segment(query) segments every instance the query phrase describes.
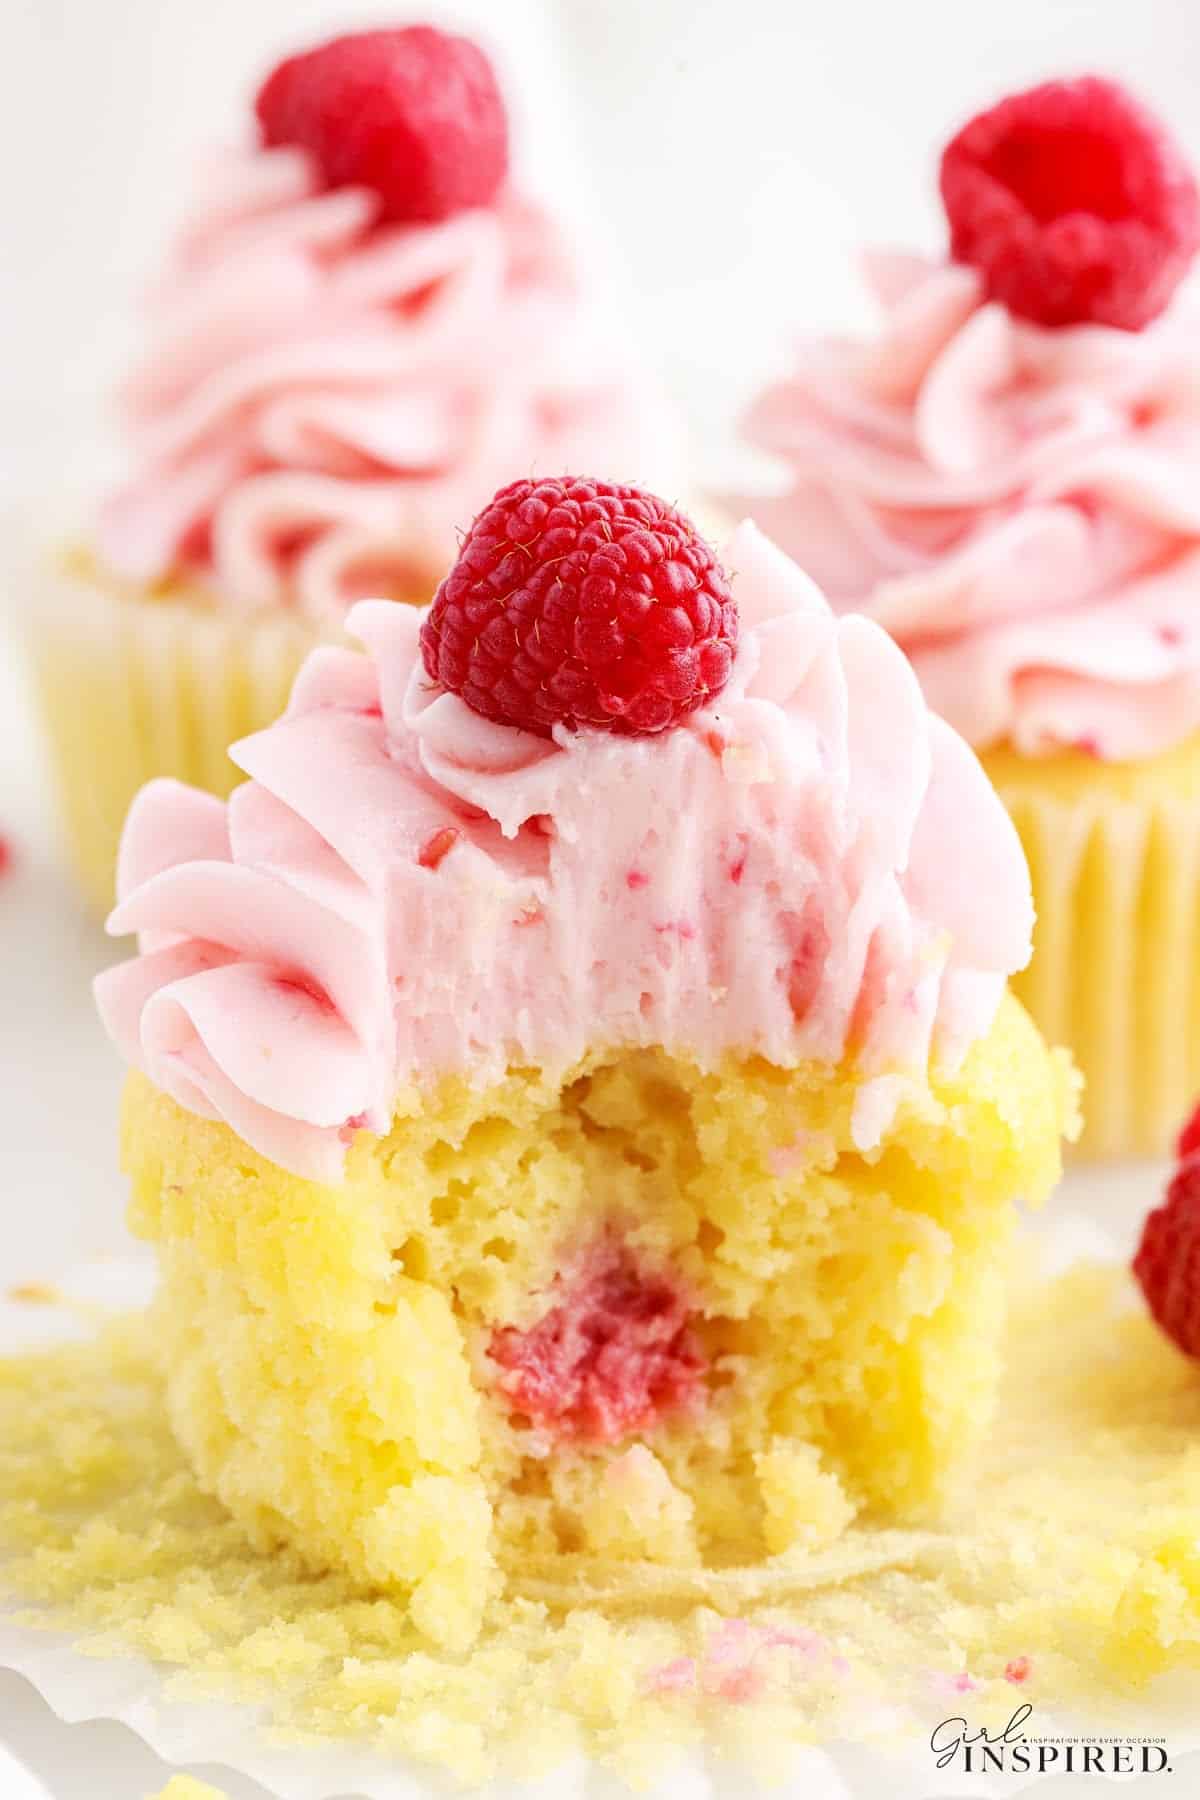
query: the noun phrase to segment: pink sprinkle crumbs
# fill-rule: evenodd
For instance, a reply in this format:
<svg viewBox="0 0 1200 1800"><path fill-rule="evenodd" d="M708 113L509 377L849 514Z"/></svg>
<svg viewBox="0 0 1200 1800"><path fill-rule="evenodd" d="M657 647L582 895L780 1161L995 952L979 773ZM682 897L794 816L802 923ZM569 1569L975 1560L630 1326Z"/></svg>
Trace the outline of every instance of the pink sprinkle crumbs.
<svg viewBox="0 0 1200 1800"><path fill-rule="evenodd" d="M931 1679L931 1689L937 1694L945 1696L954 1696L976 1691L980 1685L966 1670L955 1672L933 1672Z"/></svg>
<svg viewBox="0 0 1200 1800"><path fill-rule="evenodd" d="M826 1639L813 1631L754 1626L741 1619L726 1620L710 1638L701 1659L679 1658L649 1673L646 1690L653 1693L681 1693L699 1688L705 1695L739 1704L759 1698L765 1689L766 1675L755 1662L760 1652L783 1648L798 1654L809 1663L826 1662L830 1671L842 1677L850 1673L850 1664L842 1655L829 1656L830 1645Z"/></svg>
<svg viewBox="0 0 1200 1800"><path fill-rule="evenodd" d="M457 828L448 826L439 829L430 836L420 850L417 859L419 866L431 870L436 870L461 836L461 832Z"/></svg>
<svg viewBox="0 0 1200 1800"><path fill-rule="evenodd" d="M367 718L378 719L382 719L383 715L381 703L376 702L359 709L359 716Z"/></svg>
<svg viewBox="0 0 1200 1800"><path fill-rule="evenodd" d="M688 1304L671 1276L642 1268L624 1245L602 1245L588 1265L564 1285L559 1279L552 1290L557 1302L530 1328L500 1327L492 1335L489 1354L504 1372L498 1384L515 1411L562 1437L610 1444L653 1425L659 1418L694 1404L700 1398L704 1359L690 1329Z"/></svg>
<svg viewBox="0 0 1200 1800"><path fill-rule="evenodd" d="M1171 624L1162 624L1157 627L1157 636L1162 644L1169 647L1177 646L1184 641L1184 634L1181 627Z"/></svg>
<svg viewBox="0 0 1200 1800"><path fill-rule="evenodd" d="M544 920L545 915L541 904L535 901L526 905L517 916L514 922L516 926L522 928L540 923Z"/></svg>
<svg viewBox="0 0 1200 1800"><path fill-rule="evenodd" d="M649 877L643 870L636 868L630 868L626 874L626 886L631 891L636 891L649 886Z"/></svg>
<svg viewBox="0 0 1200 1800"><path fill-rule="evenodd" d="M1023 1684L1030 1676L1032 1669L1031 1659L1025 1655L1009 1660L1004 1671L1004 1676L1007 1681L1016 1685Z"/></svg>
<svg viewBox="0 0 1200 1800"><path fill-rule="evenodd" d="M680 1657L652 1671L646 1681L647 1691L657 1694L685 1692L697 1686L697 1668L694 1658Z"/></svg>
<svg viewBox="0 0 1200 1800"><path fill-rule="evenodd" d="M738 833L738 850L736 855L729 865L728 874L732 884L739 885L743 878L746 867L748 851L748 839L746 833Z"/></svg>

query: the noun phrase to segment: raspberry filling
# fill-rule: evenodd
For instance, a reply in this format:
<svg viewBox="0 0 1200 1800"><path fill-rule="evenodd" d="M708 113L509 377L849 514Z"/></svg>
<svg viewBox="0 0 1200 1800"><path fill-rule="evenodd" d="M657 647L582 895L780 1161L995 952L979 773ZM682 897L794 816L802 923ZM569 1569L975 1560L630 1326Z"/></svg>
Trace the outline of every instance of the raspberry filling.
<svg viewBox="0 0 1200 1800"><path fill-rule="evenodd" d="M664 1275L641 1270L627 1249L616 1247L603 1250L570 1283L555 1280L556 1303L532 1328L501 1327L494 1332L488 1354L504 1371L498 1383L513 1410L559 1436L597 1443L611 1443L652 1426L659 1418L682 1409L698 1398L705 1362L689 1326L689 1310L681 1290Z"/></svg>

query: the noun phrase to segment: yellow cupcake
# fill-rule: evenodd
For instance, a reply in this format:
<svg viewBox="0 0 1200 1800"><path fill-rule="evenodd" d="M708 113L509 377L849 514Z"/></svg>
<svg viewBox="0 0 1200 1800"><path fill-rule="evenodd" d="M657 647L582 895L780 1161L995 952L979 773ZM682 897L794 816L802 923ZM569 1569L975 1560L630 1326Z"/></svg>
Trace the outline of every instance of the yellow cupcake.
<svg viewBox="0 0 1200 1800"><path fill-rule="evenodd" d="M500 1587L537 1598L581 1582L702 1600L729 1567L785 1572L828 1552L856 1518L937 1518L986 1426L996 1386L1007 1245L1018 1201L1040 1202L1060 1174L1060 1138L1075 1128L1075 1078L1004 986L1029 949L1030 885L1015 832L974 757L928 710L897 646L866 621L837 621L801 573L748 525L730 547L733 582L654 496L562 483L542 554L559 570L570 520L604 572L631 541L640 566L686 553L715 632L741 609L740 647L718 691L653 734L570 728L542 737L487 718L429 677L412 609L370 602L350 616L369 656L324 648L304 666L285 719L237 751L252 779L224 806L166 783L146 791L131 814L115 930L140 933L140 955L100 977L104 1019L133 1066L122 1133L136 1230L154 1242L162 1277L154 1327L174 1430L201 1480L261 1545L290 1544L309 1564L403 1593L420 1630L451 1648L469 1644ZM463 549L462 574L511 554L496 509ZM538 501L523 491L502 501L526 520ZM571 599L560 573L550 593L558 618Z"/></svg>
<svg viewBox="0 0 1200 1800"><path fill-rule="evenodd" d="M932 256L876 251L862 261L881 318L874 334L799 344L791 372L759 394L746 419L747 436L777 459L781 490L754 509L763 524L829 590L837 609L867 613L909 653L929 704L980 752L1016 822L1032 865L1038 924L1033 964L1017 987L1042 1029L1071 1048L1086 1078L1084 1152L1097 1156L1163 1153L1194 1101L1200 1077L1194 925L1200 909L1194 806L1200 757L1200 521L1195 474L1200 448L1196 314L1184 277L1195 246L1166 234L1139 266L1091 255L1074 270L1064 245L1104 241L1114 228L1089 185L1096 109L1114 108L1187 194L1194 181L1168 127L1110 85L1082 80L1010 97L964 126L943 155L940 187L950 226L948 251ZM1053 110L1058 174L1024 155L1023 131ZM982 231L970 211L984 193L1014 231ZM1116 234L1136 227L1140 194Z"/></svg>
<svg viewBox="0 0 1200 1800"><path fill-rule="evenodd" d="M498 1583L572 1579L570 1566L636 1584L638 1563L665 1564L679 1593L701 1595L711 1570L827 1548L857 1513L913 1520L936 1516L987 1427L996 1384L1013 1197L1040 1200L1054 1185L1074 1094L1064 1061L1049 1053L1012 999L956 1077L913 1090L877 1152L854 1149L855 1071L731 1061L712 1074L658 1051L591 1057L559 1083L520 1069L483 1091L457 1081L399 1114L387 1136L360 1135L339 1188L304 1181L258 1155L223 1124L197 1119L136 1075L126 1094L123 1136L136 1231L154 1241L162 1274L155 1323L174 1428L201 1478L262 1545L288 1541L315 1567L343 1566L361 1581L409 1590L415 1622L441 1643L466 1644ZM583 1431L585 1406L622 1403L619 1376L555 1411L547 1390L580 1377L557 1352L565 1333L602 1334L606 1319L625 1323L649 1293L661 1312L679 1294L647 1393L662 1411L606 1442ZM546 1376L513 1381L513 1333Z"/></svg>

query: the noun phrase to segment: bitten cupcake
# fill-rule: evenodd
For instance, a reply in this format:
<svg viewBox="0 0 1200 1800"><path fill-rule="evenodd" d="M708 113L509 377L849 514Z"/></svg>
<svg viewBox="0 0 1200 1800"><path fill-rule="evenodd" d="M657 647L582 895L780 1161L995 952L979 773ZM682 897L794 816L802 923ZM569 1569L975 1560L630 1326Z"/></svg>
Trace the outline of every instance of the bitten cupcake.
<svg viewBox="0 0 1200 1800"><path fill-rule="evenodd" d="M341 38L282 63L256 96L257 139L212 161L149 305L145 351L121 395L130 473L79 540L56 559L30 609L44 706L75 864L93 902L110 906L117 837L132 796L146 779L168 773L224 795L239 777L225 754L229 743L278 715L300 662L318 640L340 637L347 606L366 594L426 604L474 514L502 482L540 470L596 465L668 487L677 480L673 427L660 394L619 339L560 222L511 182L506 108L488 59L472 42L417 25Z"/></svg>
<svg viewBox="0 0 1200 1800"><path fill-rule="evenodd" d="M749 524L737 531L724 569L685 517L630 486L566 479L512 484L480 515L430 610L362 602L348 624L368 654L323 647L304 664L285 717L233 751L248 780L227 803L164 780L138 797L124 838L114 933L138 932L141 953L99 979L102 1015L131 1065L123 1128L135 1228L155 1244L161 1272L156 1331L174 1428L202 1480L256 1538L406 1595L419 1628L445 1644L468 1643L491 1593L552 1577L637 1593L647 1563L668 1570L673 1592L701 1598L714 1568L784 1569L834 1542L857 1512L907 1519L935 1514L989 1418L1015 1199L1039 1200L1057 1179L1074 1084L1005 986L1030 952L1029 880L1015 830L966 744L927 710L911 667L878 626L833 614L806 576Z"/></svg>
<svg viewBox="0 0 1200 1800"><path fill-rule="evenodd" d="M866 611L909 652L930 705L975 745L1017 824L1030 860L1038 920L1032 965L1015 985L1045 1033L1071 1046L1087 1080L1085 1147L1094 1154L1162 1151L1200 1083L1200 316L1176 289L1200 240L1200 203L1191 169L1158 122L1114 83L1088 78L1036 87L973 119L945 149L940 177L951 237L946 257L872 256L867 271L885 319L874 340L808 343L789 377L762 394L749 416L748 434L786 465L787 491L754 507L759 520L821 581L836 608Z"/></svg>

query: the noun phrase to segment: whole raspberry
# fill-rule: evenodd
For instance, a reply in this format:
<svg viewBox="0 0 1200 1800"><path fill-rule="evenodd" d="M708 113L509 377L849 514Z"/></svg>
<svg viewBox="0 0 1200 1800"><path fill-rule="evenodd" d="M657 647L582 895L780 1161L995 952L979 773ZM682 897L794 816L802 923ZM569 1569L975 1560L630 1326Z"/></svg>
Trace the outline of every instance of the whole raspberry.
<svg viewBox="0 0 1200 1800"><path fill-rule="evenodd" d="M520 480L501 490L473 522L455 565L439 588L421 629L421 652L428 675L485 717L548 737L554 724L632 734L661 732L715 698L728 680L737 639L738 613L724 573L690 522L670 506L639 488L571 477L554 480Z"/></svg>
<svg viewBox="0 0 1200 1800"><path fill-rule="evenodd" d="M1096 76L1049 82L1009 98L971 120L948 144L941 159L941 194L950 225L952 256L981 270L988 294L1017 314L1050 327L1091 321L1128 330L1142 329L1165 308L1200 243L1200 193L1183 153L1161 124L1119 85Z"/></svg>
<svg viewBox="0 0 1200 1800"><path fill-rule="evenodd" d="M1165 1203L1148 1215L1133 1266L1152 1316L1166 1335L1186 1354L1200 1358L1200 1158L1193 1156L1180 1165L1168 1189Z"/></svg>
<svg viewBox="0 0 1200 1800"><path fill-rule="evenodd" d="M508 164L508 123L504 102L488 57L471 41L425 25L360 32L343 36L281 62L260 88L255 105L264 144L297 146L309 151L329 187L362 186L375 190L383 202L380 219L393 222L433 222L470 208L489 205L505 180Z"/></svg>
<svg viewBox="0 0 1200 1800"><path fill-rule="evenodd" d="M1180 1132L1177 1142L1177 1156L1181 1163L1200 1151L1200 1105L1198 1105Z"/></svg>

